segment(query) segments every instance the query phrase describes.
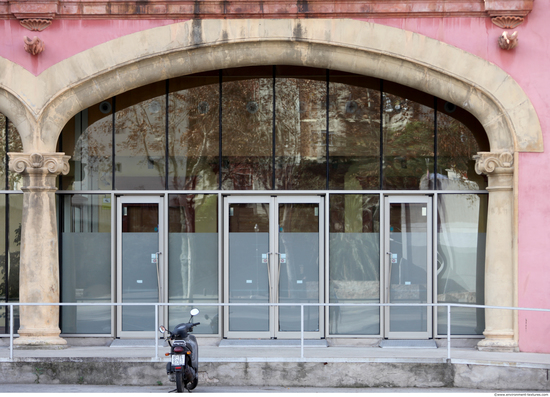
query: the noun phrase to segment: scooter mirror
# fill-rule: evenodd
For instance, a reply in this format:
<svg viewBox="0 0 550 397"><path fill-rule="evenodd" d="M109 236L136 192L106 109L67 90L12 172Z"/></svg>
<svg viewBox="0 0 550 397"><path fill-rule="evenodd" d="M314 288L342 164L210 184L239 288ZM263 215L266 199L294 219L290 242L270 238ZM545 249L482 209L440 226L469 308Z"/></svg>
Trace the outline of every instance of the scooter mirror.
<svg viewBox="0 0 550 397"><path fill-rule="evenodd" d="M199 314L199 310L195 308L194 310L193 308L190 312L191 316L195 316Z"/></svg>
<svg viewBox="0 0 550 397"><path fill-rule="evenodd" d="M159 331L162 333L165 333L166 332L166 328L162 325L159 327Z"/></svg>

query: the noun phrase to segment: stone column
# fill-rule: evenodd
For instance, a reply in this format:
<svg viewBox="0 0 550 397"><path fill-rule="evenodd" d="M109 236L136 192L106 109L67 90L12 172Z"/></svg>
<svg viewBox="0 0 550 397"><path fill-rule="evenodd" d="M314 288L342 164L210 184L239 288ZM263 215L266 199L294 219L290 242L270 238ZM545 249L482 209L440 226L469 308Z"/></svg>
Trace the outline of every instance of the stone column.
<svg viewBox="0 0 550 397"><path fill-rule="evenodd" d="M59 302L59 270L55 196L57 174L67 174L69 170L68 157L62 153L10 153L10 170L23 175L23 201L20 270L20 303L32 303ZM59 337L59 306L21 306L19 335L20 337L13 342L21 347L27 346L44 347L59 347L66 344L65 340Z"/></svg>
<svg viewBox="0 0 550 397"><path fill-rule="evenodd" d="M488 175L488 185L489 197L486 242L485 271L485 304L491 306L513 306L514 288L513 233L513 216L514 210L513 199L513 155L508 152L499 153L481 152L473 158L476 160L476 173ZM513 310L485 309L485 321L486 325L484 333L485 339L478 343L478 350L501 351L518 351L518 346L514 338L514 315Z"/></svg>

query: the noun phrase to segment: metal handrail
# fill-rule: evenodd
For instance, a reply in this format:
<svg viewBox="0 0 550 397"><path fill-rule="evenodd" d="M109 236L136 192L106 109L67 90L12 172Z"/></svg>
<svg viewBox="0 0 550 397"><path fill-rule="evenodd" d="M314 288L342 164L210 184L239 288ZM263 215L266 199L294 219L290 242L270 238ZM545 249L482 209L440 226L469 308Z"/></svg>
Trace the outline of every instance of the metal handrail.
<svg viewBox="0 0 550 397"><path fill-rule="evenodd" d="M14 337L13 310L13 306L121 306L155 306L155 327L154 331L155 351L154 361L160 361L158 350L158 339L157 331L159 327L158 318L158 314L159 306L213 306L217 307L244 306L275 306L279 307L283 306L300 307L300 315L301 319L300 330L301 335L300 342L301 359L304 358L304 306L323 307L348 307L352 306L373 307L447 307L447 360L451 361L451 307L475 308L525 311L550 312L550 309L497 306L480 305L476 304L446 303L197 303L199 302L167 303L146 302L138 303L124 303L102 302L87 303L83 302L75 303L64 302L46 303L0 302L0 306L9 306L10 314L10 350L9 361L13 361L13 335Z"/></svg>

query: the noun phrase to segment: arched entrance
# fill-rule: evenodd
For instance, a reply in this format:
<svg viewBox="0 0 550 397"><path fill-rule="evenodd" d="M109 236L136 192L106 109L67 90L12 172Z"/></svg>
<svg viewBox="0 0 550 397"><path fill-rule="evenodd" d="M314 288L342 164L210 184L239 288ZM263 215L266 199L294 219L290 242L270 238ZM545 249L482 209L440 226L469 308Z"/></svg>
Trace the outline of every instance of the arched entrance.
<svg viewBox="0 0 550 397"><path fill-rule="evenodd" d="M494 263L496 276L486 288L486 303L513 304L514 255L512 250L515 229L513 187L514 153L521 151L542 151L541 128L533 108L520 87L498 67L448 45L397 29L364 22L344 20L278 20L272 21L236 20L226 21L204 20L187 22L138 33L109 42L64 61L45 72L37 79L51 82L40 86L25 105L28 113L17 112L7 104L16 100L11 96L3 95L0 107L15 122L21 133L27 156L12 156L15 168L24 173L26 168L41 168L45 163L38 158L28 159L31 152L45 153L48 160L55 147L58 135L65 124L78 111L124 91L165 78L209 70L261 64L286 64L321 67L374 76L415 88L464 107L480 120L489 138L491 152L481 154L478 160L478 171L489 174L489 189L491 196L489 206L496 205L506 209L489 217L486 263L489 269ZM495 346L513 346L513 317L496 316L488 321L486 336L496 341ZM18 69L14 74L3 78L0 84L6 90L15 92L25 72ZM23 227L30 241L40 241L46 237L37 232L31 233L32 215ZM504 291L504 301L492 293L498 290ZM52 167L47 172L61 172L63 167ZM30 256L27 264L22 258L22 266L32 266ZM89 69L78 69L77 65L88 65ZM53 251L46 261L55 259ZM145 44L135 47L136 40ZM50 221L55 224L54 210ZM103 52L114 56L101 57Z"/></svg>

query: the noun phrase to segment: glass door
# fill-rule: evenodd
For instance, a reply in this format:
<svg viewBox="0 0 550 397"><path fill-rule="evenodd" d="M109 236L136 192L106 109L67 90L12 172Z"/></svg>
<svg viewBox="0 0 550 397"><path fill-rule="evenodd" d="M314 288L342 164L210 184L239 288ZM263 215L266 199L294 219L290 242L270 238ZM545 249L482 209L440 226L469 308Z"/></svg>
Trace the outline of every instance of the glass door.
<svg viewBox="0 0 550 397"><path fill-rule="evenodd" d="M322 301L323 269L323 245L321 229L323 224L323 203L321 197L229 197L225 199L224 222L225 303L317 303ZM296 338L300 336L300 305L278 307L256 306L234 306L225 308L225 336L232 338ZM323 311L320 307L306 306L304 310L304 334L310 338L322 337Z"/></svg>
<svg viewBox="0 0 550 397"><path fill-rule="evenodd" d="M123 303L160 302L163 295L161 279L163 269L162 240L163 236L162 215L162 197L119 197L117 203L117 301ZM118 306L117 311L117 335L121 337L152 337L155 330L154 306ZM158 315L162 315L161 309Z"/></svg>
<svg viewBox="0 0 550 397"><path fill-rule="evenodd" d="M385 279L384 297L386 303L432 303L432 202L431 197L418 197L394 196L385 198L385 267L384 271ZM409 306L385 307L385 337L396 339L417 339L432 338L432 311L431 307Z"/></svg>

